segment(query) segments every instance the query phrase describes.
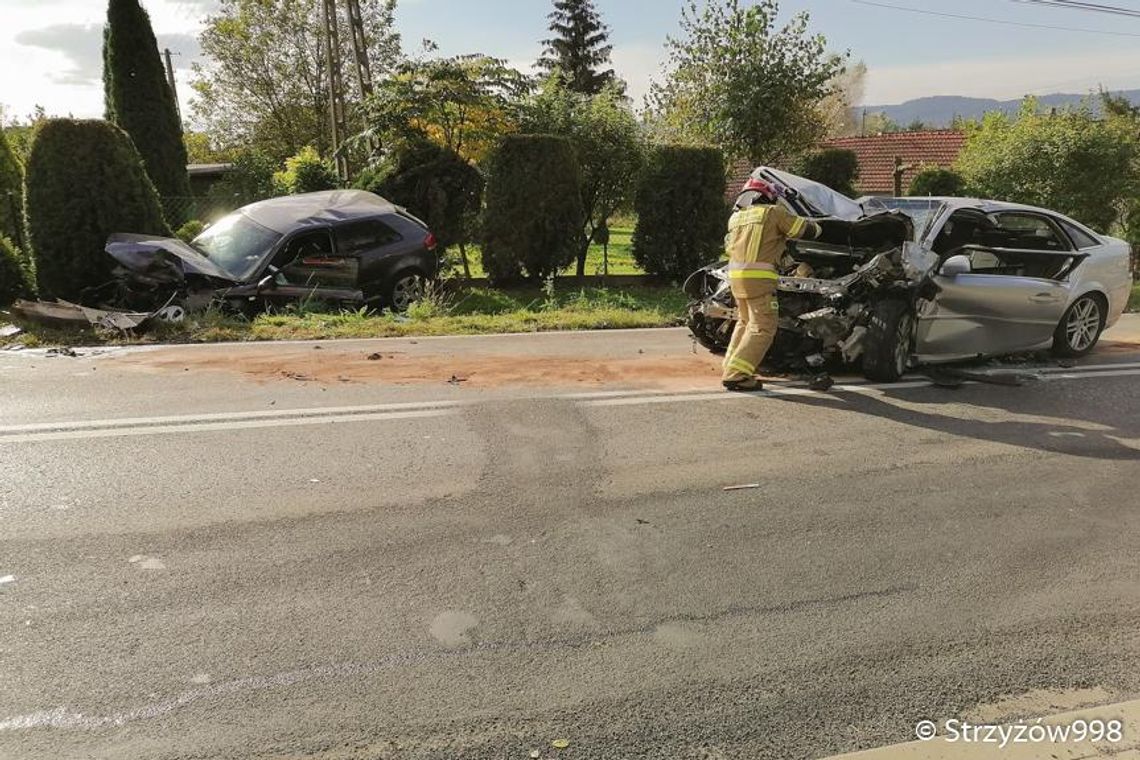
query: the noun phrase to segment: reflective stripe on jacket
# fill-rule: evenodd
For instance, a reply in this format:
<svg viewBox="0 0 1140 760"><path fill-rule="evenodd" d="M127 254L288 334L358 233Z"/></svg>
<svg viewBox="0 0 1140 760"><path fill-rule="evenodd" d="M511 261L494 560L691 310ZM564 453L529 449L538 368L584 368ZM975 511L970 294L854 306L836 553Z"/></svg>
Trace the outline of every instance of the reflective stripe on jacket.
<svg viewBox="0 0 1140 760"><path fill-rule="evenodd" d="M818 226L812 221L795 216L779 205L760 205L737 211L730 220L726 240L726 252L729 259L728 275L738 298L759 296L779 279L777 264L783 257L788 239L818 234Z"/></svg>

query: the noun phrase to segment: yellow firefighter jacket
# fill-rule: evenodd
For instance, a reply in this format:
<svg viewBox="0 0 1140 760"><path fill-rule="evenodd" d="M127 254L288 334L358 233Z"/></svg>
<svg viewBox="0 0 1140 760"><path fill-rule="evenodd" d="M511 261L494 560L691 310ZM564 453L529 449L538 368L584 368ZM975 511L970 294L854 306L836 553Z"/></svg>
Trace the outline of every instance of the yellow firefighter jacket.
<svg viewBox="0 0 1140 760"><path fill-rule="evenodd" d="M728 272L733 294L738 299L770 296L779 278L777 266L784 255L787 240L805 237L818 237L821 228L814 222L794 215L777 205L758 205L735 212L730 219L726 247L730 262Z"/></svg>

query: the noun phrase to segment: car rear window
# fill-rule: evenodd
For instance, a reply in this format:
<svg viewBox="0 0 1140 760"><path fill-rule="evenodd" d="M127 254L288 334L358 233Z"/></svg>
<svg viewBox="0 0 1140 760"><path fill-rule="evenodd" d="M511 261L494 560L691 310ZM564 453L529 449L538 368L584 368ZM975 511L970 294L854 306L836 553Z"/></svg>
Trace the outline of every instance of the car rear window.
<svg viewBox="0 0 1140 760"><path fill-rule="evenodd" d="M1075 246L1079 250L1083 250L1101 245L1100 241L1071 223L1062 220L1061 224Z"/></svg>

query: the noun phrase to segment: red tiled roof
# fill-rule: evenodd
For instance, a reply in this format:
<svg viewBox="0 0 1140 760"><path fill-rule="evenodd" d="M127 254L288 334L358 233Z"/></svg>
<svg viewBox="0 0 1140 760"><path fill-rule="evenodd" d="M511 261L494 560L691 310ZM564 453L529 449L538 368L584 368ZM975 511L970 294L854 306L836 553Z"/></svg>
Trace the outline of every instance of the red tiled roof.
<svg viewBox="0 0 1140 760"><path fill-rule="evenodd" d="M871 136L839 138L822 143L821 148L844 149L854 151L859 160L860 176L857 184L859 191L865 194L893 194L895 159L900 157L904 165L911 167L903 175L902 189L905 194L915 174L923 168L932 166L950 168L957 159L964 146L966 138L963 132L955 130L930 130L911 132L885 133Z"/></svg>

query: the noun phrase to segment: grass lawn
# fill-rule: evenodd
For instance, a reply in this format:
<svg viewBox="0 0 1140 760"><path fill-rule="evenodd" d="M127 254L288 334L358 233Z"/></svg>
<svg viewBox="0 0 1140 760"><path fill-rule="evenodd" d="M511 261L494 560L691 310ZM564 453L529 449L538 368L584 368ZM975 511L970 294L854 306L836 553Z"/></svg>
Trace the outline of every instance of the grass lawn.
<svg viewBox="0 0 1140 760"><path fill-rule="evenodd" d="M608 251L609 275L620 275L644 274L643 270L637 266L632 253L632 238L635 222L627 220L616 220L610 228L611 238ZM589 249L586 266L586 275L599 275L603 273L604 252L601 245L593 244ZM481 253L478 246L468 246L467 251L472 277L484 277L481 260ZM454 271L462 275L462 265L458 249L451 249L448 254L454 263ZM576 265L572 265L562 272L566 275L576 274Z"/></svg>
<svg viewBox="0 0 1140 760"><path fill-rule="evenodd" d="M406 316L360 312L323 313L315 310L296 310L260 315L251 320L214 311L190 316L182 325L164 325L138 337L87 329L61 330L20 323L26 331L8 342L29 346L88 345L166 342L177 343L199 342L301 340L479 334L513 332L661 327L681 324L687 299L678 289L669 287L591 288L569 288L552 292L532 287L504 290L477 288L441 294L414 306Z"/></svg>
<svg viewBox="0 0 1140 760"><path fill-rule="evenodd" d="M1128 310L1132 312L1140 312L1140 283L1134 283L1128 305Z"/></svg>

